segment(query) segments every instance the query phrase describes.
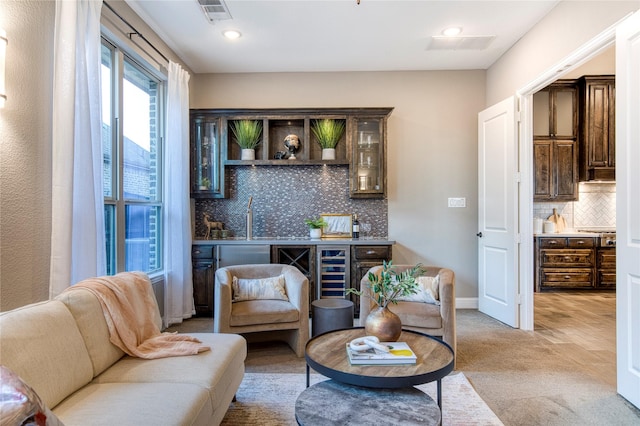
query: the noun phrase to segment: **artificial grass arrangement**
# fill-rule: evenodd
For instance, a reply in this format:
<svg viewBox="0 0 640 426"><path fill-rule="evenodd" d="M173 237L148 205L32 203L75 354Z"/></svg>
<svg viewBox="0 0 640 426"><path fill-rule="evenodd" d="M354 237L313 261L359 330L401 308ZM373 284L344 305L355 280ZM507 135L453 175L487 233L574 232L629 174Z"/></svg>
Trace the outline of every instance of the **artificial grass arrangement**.
<svg viewBox="0 0 640 426"><path fill-rule="evenodd" d="M319 120L315 120L311 128L312 131L318 143L322 149L334 149L344 133L345 129L345 124L344 120L324 119Z"/></svg>
<svg viewBox="0 0 640 426"><path fill-rule="evenodd" d="M255 149L260 142L262 127L262 123L257 120L236 120L231 125L231 129L235 137L237 144L243 149Z"/></svg>

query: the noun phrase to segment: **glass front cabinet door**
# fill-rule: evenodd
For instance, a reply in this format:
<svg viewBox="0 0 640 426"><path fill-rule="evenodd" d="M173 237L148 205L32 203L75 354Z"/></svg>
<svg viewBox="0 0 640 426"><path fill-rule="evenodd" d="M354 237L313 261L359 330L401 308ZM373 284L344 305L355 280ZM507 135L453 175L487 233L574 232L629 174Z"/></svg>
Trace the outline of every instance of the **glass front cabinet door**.
<svg viewBox="0 0 640 426"><path fill-rule="evenodd" d="M385 160L386 148L385 144L386 134L386 117L354 117L351 123L352 142L350 193L351 198L383 198L386 190Z"/></svg>
<svg viewBox="0 0 640 426"><path fill-rule="evenodd" d="M223 150L221 142L220 119L216 117L196 116L192 116L191 123L191 156L190 160L191 170L190 180L191 188L191 196L195 198L224 198L225 193L224 182L224 172L222 159L223 155Z"/></svg>

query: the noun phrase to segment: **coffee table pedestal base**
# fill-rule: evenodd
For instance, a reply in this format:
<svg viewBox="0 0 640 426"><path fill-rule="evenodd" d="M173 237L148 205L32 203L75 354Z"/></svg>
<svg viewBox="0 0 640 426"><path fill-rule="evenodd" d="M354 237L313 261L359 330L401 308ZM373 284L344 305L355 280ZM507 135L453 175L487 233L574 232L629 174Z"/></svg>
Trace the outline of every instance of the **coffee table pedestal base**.
<svg viewBox="0 0 640 426"><path fill-rule="evenodd" d="M437 404L430 396L415 388L385 389L374 389L348 385L332 380L315 383L300 394L295 405L295 414L297 423L304 426L351 425L374 425L378 426L417 425L441 425L441 411Z"/></svg>

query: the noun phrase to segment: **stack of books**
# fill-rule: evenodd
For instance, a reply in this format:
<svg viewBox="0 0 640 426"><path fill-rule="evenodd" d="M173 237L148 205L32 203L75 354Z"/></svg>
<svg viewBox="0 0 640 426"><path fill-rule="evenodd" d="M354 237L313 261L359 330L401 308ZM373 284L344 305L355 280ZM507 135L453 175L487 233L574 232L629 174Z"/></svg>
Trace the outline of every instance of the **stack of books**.
<svg viewBox="0 0 640 426"><path fill-rule="evenodd" d="M389 365L412 364L416 364L417 356L411 349L406 342L380 342L380 344L389 347L389 352L380 351L372 348L362 351L356 351L350 348L349 343L346 344L346 349L350 363L353 365Z"/></svg>

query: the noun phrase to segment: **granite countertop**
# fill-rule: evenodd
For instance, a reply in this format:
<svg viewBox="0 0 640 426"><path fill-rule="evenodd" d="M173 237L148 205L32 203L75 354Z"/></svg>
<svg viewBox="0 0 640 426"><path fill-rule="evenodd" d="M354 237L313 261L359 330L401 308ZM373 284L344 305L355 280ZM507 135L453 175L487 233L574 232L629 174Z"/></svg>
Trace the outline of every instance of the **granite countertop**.
<svg viewBox="0 0 640 426"><path fill-rule="evenodd" d="M574 230L569 229L559 233L535 233L533 237L545 237L549 238L556 237L583 237L588 238L597 237L601 235L599 233L591 232L582 232Z"/></svg>
<svg viewBox="0 0 640 426"><path fill-rule="evenodd" d="M223 239L214 239L208 240L196 239L192 241L194 245L210 244L225 245L240 245L244 244L257 245L261 244L270 245L392 245L396 242L382 237L368 237L356 239L348 238L336 238L314 239L307 237L291 237L255 237L248 241L245 237L234 237Z"/></svg>

